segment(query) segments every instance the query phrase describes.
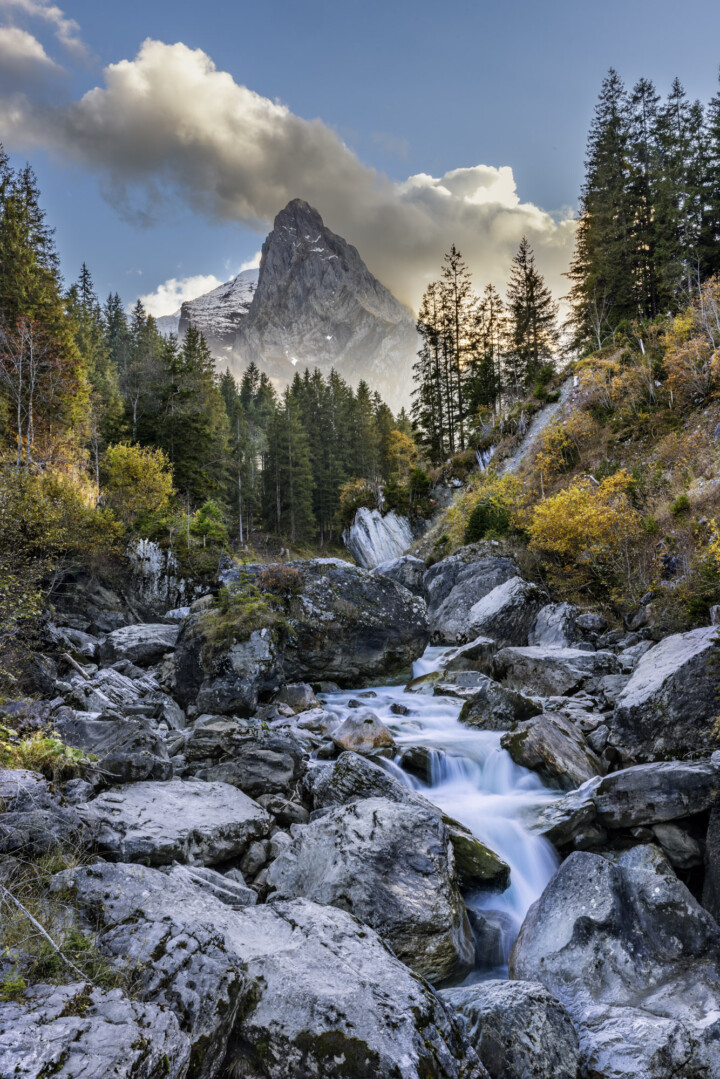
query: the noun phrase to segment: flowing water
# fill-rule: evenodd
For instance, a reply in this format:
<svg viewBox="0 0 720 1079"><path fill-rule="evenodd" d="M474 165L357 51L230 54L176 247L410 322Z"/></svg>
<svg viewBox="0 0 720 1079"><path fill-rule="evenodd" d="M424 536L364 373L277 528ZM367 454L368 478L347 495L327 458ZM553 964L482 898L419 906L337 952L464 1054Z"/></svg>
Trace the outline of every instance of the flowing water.
<svg viewBox="0 0 720 1079"><path fill-rule="evenodd" d="M541 809L560 795L546 788L535 774L515 764L500 744L501 732L475 730L458 722L462 702L459 698L406 693L403 685L379 685L372 689L376 696L363 701L392 731L400 753L395 761L382 761L393 774L467 827L511 866L510 885L504 893L478 892L465 897L483 942L487 961L471 974L469 980L506 975L510 949L529 906L538 898L559 863L551 845L527 827ZM401 768L397 761L404 747L417 746L430 750L430 784L424 783ZM431 648L413 665L414 678L442 668L443 648ZM358 690L327 694L326 705L344 716L349 710L347 701L363 695ZM411 715L395 716L390 707L397 702L410 708Z"/></svg>

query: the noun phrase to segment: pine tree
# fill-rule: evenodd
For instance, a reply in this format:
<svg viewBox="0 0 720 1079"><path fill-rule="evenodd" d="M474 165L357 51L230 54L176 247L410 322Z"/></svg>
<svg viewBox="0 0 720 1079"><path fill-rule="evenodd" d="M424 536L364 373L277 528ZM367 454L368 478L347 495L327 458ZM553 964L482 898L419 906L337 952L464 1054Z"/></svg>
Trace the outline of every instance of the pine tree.
<svg viewBox="0 0 720 1079"><path fill-rule="evenodd" d="M292 544L312 538L315 523L312 508L312 473L307 436L300 420L298 407L288 389L284 395L282 404L271 419L268 430L268 447L267 464L263 471L264 499L264 514L266 525L280 535L287 535Z"/></svg>
<svg viewBox="0 0 720 1079"><path fill-rule="evenodd" d="M720 88L707 105L705 123L706 167L704 181L704 211L699 244L701 275L704 279L720 272Z"/></svg>
<svg viewBox="0 0 720 1079"><path fill-rule="evenodd" d="M558 337L557 324L557 305L535 265L534 255L527 239L523 237L516 255L513 260L507 294L507 302L510 325L510 339L506 365L512 390L518 394L529 387L544 363L552 360Z"/></svg>

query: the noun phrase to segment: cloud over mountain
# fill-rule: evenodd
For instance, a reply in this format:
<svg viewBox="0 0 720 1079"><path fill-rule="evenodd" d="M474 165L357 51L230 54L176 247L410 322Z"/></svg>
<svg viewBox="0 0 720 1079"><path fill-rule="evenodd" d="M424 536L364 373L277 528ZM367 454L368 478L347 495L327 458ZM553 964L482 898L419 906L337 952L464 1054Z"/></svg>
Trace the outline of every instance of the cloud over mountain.
<svg viewBox="0 0 720 1079"><path fill-rule="evenodd" d="M462 251L480 283L489 280L501 283L521 236L526 233L551 284L561 291L561 274L568 264L574 229L569 211L557 216L519 199L511 168L480 165L455 169L438 178L420 173L399 184L361 162L325 122L298 117L286 106L259 95L216 68L204 51L147 39L134 59L107 66L104 86L92 89L77 102L54 106L26 97L0 102L0 136L12 145L40 145L98 173L104 196L129 218L148 223L175 200L215 219L238 220L265 231L275 215L292 197L304 198L319 209L329 227L356 245L372 271L404 301L416 304L426 283L436 276L443 253L453 241Z"/></svg>

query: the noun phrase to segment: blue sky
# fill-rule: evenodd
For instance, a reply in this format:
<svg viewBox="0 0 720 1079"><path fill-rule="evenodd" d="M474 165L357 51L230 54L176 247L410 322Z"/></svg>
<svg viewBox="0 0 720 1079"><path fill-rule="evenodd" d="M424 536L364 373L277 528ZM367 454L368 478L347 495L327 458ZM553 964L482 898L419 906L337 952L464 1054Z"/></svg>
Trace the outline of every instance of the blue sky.
<svg viewBox="0 0 720 1079"><path fill-rule="evenodd" d="M330 225L357 245L370 267L403 298L414 303L448 244L459 244L479 280L501 281L519 235L529 232L541 266L558 289L573 237L568 215L576 206L587 129L602 77L612 64L629 84L645 74L664 92L677 73L691 96L707 100L716 90L720 48L720 4L707 1L630 0L529 2L365 0L363 5L324 0L205 3L71 0L57 8L43 0L0 0L0 26L15 32L0 38L0 136L19 162L28 157L36 169L67 277L87 260L101 294L117 289L128 303L172 278L226 279L254 256L275 212L295 193L315 203ZM109 92L103 68L129 62ZM158 102L166 88L169 97L147 113L142 93ZM153 52L138 53L147 38L163 44ZM78 109L77 100L94 87L98 96ZM184 117L195 109L189 146Z"/></svg>

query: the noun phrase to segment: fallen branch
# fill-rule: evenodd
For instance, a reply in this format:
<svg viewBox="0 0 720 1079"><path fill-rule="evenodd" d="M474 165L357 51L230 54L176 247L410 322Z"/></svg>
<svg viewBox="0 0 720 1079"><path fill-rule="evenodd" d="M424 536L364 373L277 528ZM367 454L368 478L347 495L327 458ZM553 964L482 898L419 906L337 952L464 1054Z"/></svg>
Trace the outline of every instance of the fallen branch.
<svg viewBox="0 0 720 1079"><path fill-rule="evenodd" d="M62 657L84 680L89 681L89 677L82 667L68 652L62 653Z"/></svg>
<svg viewBox="0 0 720 1079"><path fill-rule="evenodd" d="M68 967L74 971L82 980L90 983L96 989L97 985L67 957L45 929L33 916L21 902L18 898L4 886L0 884L0 888L3 898L9 899L23 914L50 945L54 951Z"/></svg>

